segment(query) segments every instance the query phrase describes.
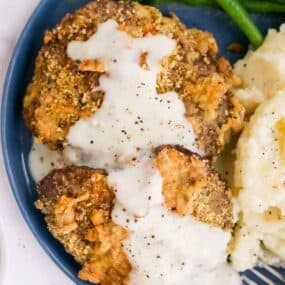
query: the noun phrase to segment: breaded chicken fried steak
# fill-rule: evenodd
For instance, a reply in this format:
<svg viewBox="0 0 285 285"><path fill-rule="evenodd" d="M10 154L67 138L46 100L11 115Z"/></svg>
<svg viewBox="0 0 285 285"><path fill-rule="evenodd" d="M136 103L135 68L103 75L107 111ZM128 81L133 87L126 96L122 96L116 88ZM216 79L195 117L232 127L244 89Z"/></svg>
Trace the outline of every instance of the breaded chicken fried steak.
<svg viewBox="0 0 285 285"><path fill-rule="evenodd" d="M86 6L72 14L66 15L57 27L46 32L44 36L44 42L36 61L35 73L32 82L29 86L24 102L24 117L27 125L39 142L46 143L53 149L62 149L69 130L79 119L85 118L96 112L103 102L104 92L96 87L99 85L99 78L105 71L102 65L95 61L74 61L68 57L66 51L68 43L73 40L85 41L95 33L99 25L109 19L113 19L119 24L119 29L126 32L132 37L139 38L149 35L162 34L176 40L177 46L171 55L163 59L161 63L161 71L157 77L157 87L158 93L170 91L175 91L183 101L185 108L185 115L192 124L197 137L197 145L202 148L208 156L216 156L228 140L232 132L240 131L243 114L243 108L232 95L232 87L237 83L229 63L225 58L216 59L218 48L215 40L210 33L194 29L188 29L174 16L165 18L155 7L143 6L135 2L121 1L102 0L91 2Z"/></svg>
<svg viewBox="0 0 285 285"><path fill-rule="evenodd" d="M187 28L173 15L169 17L163 16L156 8L126 1L97 0L90 3L73 14L68 14L54 29L45 32L43 45L36 60L35 72L24 99L24 119L35 138L35 146L30 158L30 169L38 183L37 190L39 197L35 204L44 214L49 231L82 266L78 276L84 280L105 285L185 285L190 281L192 285L207 284L221 275L223 284L236 285L239 281L238 274L232 272L227 264L228 246L235 221L231 191L212 165L233 133L239 132L243 125L244 110L231 91L239 82L225 58L216 58L218 51L217 45L211 33ZM37 166L45 155L57 158L58 168L48 165L37 172Z"/></svg>
<svg viewBox="0 0 285 285"><path fill-rule="evenodd" d="M130 264L124 252L123 252L121 243L127 237L127 232L121 227L112 222L111 215L115 197L113 191L108 187L106 179L106 173L85 167L68 167L54 170L48 175L38 184L37 188L39 195L39 199L36 203L36 207L42 211L46 216L46 220L48 228L57 239L62 242L66 250L75 257L76 261L83 265L79 275L80 278L96 283L107 284L127 284L128 276L130 269Z"/></svg>
<svg viewBox="0 0 285 285"><path fill-rule="evenodd" d="M83 265L79 273L79 277L85 280L106 285L128 284L131 265L122 247L122 243L127 237L127 231L112 221L111 212L114 206L115 197L114 192L107 184L106 173L86 167L68 167L61 169L56 169L39 182L37 188L40 197L35 206L43 212L50 231L64 246L67 252L73 255L78 262ZM198 220L217 227L230 230L233 222L231 196L230 191L216 173L207 162L196 155L183 150L168 146L157 149L156 163L163 180L163 193L165 206L182 216L192 215Z"/></svg>

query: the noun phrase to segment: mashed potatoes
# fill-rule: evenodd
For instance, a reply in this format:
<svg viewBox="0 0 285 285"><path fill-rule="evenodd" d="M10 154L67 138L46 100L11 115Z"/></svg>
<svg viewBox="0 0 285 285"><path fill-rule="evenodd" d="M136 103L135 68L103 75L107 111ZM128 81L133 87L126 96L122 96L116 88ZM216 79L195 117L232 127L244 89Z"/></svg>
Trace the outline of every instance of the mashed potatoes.
<svg viewBox="0 0 285 285"><path fill-rule="evenodd" d="M279 32L273 29L269 30L268 34L263 44L255 51L249 51L243 60L238 61L235 66L235 72L242 80L242 88L236 91L236 95L246 107L249 112L252 112L264 99L273 97L276 93L277 90L285 88L285 23L280 28Z"/></svg>
<svg viewBox="0 0 285 285"><path fill-rule="evenodd" d="M239 190L238 200L241 211L241 219L236 231L234 249L232 256L232 260L235 268L242 270L249 268L256 264L258 260L264 259L265 248L271 251L282 259L285 259L285 178L285 159L284 144L285 110L284 106L285 98L285 91L280 91L272 98L262 103L251 118L250 122L245 129L238 143L237 152L237 157L235 173L235 185Z"/></svg>
<svg viewBox="0 0 285 285"><path fill-rule="evenodd" d="M236 64L236 71L242 80L242 88L235 92L250 112L256 110L242 134L237 144L234 185L238 193L237 197L240 209L239 223L236 228L232 248L232 262L234 267L241 271L252 267L260 261L272 263L285 259L285 26L281 26L280 31L270 30L263 45L257 50L249 52L247 56Z"/></svg>

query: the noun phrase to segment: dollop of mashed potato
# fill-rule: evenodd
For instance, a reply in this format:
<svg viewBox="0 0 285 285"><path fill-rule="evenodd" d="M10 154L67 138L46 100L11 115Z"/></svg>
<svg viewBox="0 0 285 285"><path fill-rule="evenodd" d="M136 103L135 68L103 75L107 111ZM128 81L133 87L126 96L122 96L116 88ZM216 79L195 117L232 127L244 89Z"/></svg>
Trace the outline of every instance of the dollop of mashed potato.
<svg viewBox="0 0 285 285"><path fill-rule="evenodd" d="M236 74L242 79L242 87L235 92L246 108L249 114L255 110L243 132L237 144L234 177L234 186L237 193L237 200L240 208L239 221L235 230L231 250L231 257L234 268L241 271L251 268L260 262L277 263L285 259L285 24L282 24L279 32L275 30L270 30L262 46L255 51L251 51L235 65Z"/></svg>
<svg viewBox="0 0 285 285"><path fill-rule="evenodd" d="M253 51L250 50L244 58L236 63L234 69L236 74L242 79L242 87L236 91L236 96L239 98L246 108L249 113L253 112L258 105L266 99L274 96L278 90L283 89L285 90L285 24L282 24L279 31L274 29L270 29L262 45L257 50Z"/></svg>
<svg viewBox="0 0 285 285"><path fill-rule="evenodd" d="M276 95L262 103L251 118L239 140L237 148L237 157L235 171L235 187L239 190L238 199L240 210L240 220L235 232L232 255L232 261L235 268L241 271L252 267L262 260L268 262L268 256L267 252L271 252L281 259L285 260L285 150L285 91L279 91ZM278 258L269 260L269 263L278 261Z"/></svg>

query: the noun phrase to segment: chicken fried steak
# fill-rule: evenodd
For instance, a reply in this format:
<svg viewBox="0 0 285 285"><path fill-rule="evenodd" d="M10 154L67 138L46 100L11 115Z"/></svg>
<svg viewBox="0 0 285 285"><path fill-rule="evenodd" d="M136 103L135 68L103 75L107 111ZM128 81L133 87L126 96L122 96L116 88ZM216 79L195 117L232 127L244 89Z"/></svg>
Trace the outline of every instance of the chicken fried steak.
<svg viewBox="0 0 285 285"><path fill-rule="evenodd" d="M80 278L94 283L99 282L103 285L117 284L128 284L128 277L131 270L131 265L121 245L128 235L125 229L112 222L111 214L115 201L114 193L107 185L106 173L86 167L79 167L74 166L54 170L38 183L37 190L40 198L36 201L36 207L44 213L49 230L64 246L67 251L83 266L79 273ZM231 229L233 222L233 212L230 191L214 170L210 167L208 162L197 155L175 147L168 146L159 148L156 155L156 165L161 174L163 181L163 194L166 207L182 216L191 215L199 221L227 230Z"/></svg>
<svg viewBox="0 0 285 285"><path fill-rule="evenodd" d="M154 7L140 5L136 2L103 0L89 2L90 3L73 14L66 15L60 23L53 29L45 32L43 45L38 55L33 79L27 90L24 102L24 116L26 124L36 138L38 142L48 144L51 149L62 149L69 130L78 120L89 116L99 109L104 99L104 93L97 89L100 75L105 72L103 66L97 62L79 62L71 60L66 54L67 44L73 40L85 41L96 32L98 25L110 19L114 19L119 24L119 28L134 37L143 37L150 34L162 34L176 40L177 45L172 55L164 59L161 63L161 71L157 78L157 89L160 94L169 91L175 91L184 103L186 111L185 115L192 124L197 137L197 145L205 151L206 156L215 157L221 150L230 137L231 133L239 131L242 125L244 109L232 94L232 88L237 82L230 65L226 59L222 58L216 59L218 48L215 40L210 33L194 29L187 29L175 16L165 17ZM140 61L143 65L144 57Z"/></svg>
<svg viewBox="0 0 285 285"><path fill-rule="evenodd" d="M86 167L67 167L62 169L56 169L51 172L42 180L37 184L37 190L40 198L36 202L36 207L44 213L48 228L52 235L60 241L64 246L67 252L73 255L77 262L83 265L78 275L81 279L104 285L109 285L128 284L128 275L131 269L130 264L122 248L122 242L127 236L127 232L121 227L112 222L111 215L115 197L113 192L108 186L106 180L106 173Z"/></svg>

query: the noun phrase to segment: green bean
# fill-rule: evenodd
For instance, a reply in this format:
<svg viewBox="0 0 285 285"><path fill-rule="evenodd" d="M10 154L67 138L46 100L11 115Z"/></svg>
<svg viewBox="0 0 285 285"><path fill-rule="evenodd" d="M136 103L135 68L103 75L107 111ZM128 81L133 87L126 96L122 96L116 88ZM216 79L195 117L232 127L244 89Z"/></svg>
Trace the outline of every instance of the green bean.
<svg viewBox="0 0 285 285"><path fill-rule="evenodd" d="M279 3L275 3L268 1L258 1L250 0L252 1L246 0L241 0L241 3L248 11L252 12L271 13L269 12L276 13L280 13L285 12L285 2L284 0L284 4Z"/></svg>
<svg viewBox="0 0 285 285"><path fill-rule="evenodd" d="M232 19L246 35L253 47L258 47L263 41L263 36L252 20L249 15L246 11L237 0L216 0L219 5L225 10Z"/></svg>
<svg viewBox="0 0 285 285"><path fill-rule="evenodd" d="M250 0L240 0L240 2L244 8L246 8L247 11L252 12L265 13L269 12L277 13L281 13L285 12L285 0L278 0L281 2L276 1L264 0L266 1ZM196 6L215 7L219 7L216 0L154 0L150 1L140 1L143 3L147 4L156 5L164 3L182 3L187 5Z"/></svg>
<svg viewBox="0 0 285 285"><path fill-rule="evenodd" d="M259 12L276 12L283 11L285 5L274 3L267 1L242 0L241 4L238 0L154 0L150 1L140 1L145 3L148 2L148 4L157 5L163 3L173 3L177 2L194 6L200 6L219 7L223 8L244 33L247 37L251 43L254 48L258 47L263 41L263 36L250 17L245 9L252 11ZM245 8L241 6L244 4Z"/></svg>

